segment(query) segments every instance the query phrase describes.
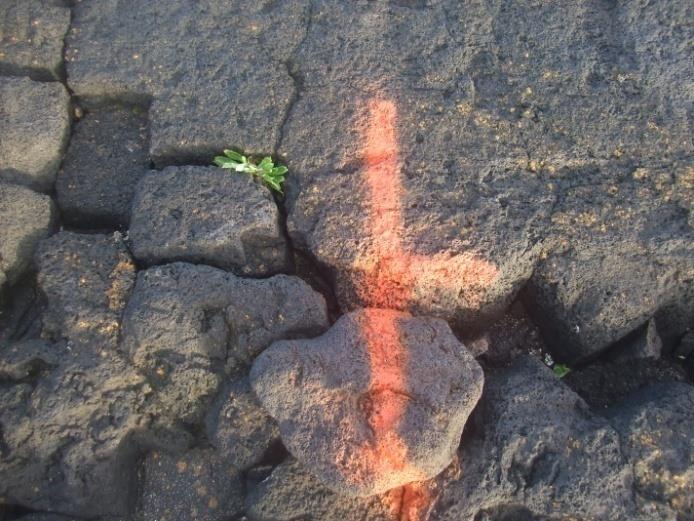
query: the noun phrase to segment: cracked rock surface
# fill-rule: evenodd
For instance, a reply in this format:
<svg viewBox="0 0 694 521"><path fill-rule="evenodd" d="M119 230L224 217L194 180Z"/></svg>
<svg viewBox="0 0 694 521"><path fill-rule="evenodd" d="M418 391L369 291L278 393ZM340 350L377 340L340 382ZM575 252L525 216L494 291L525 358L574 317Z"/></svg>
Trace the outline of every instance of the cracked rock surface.
<svg viewBox="0 0 694 521"><path fill-rule="evenodd" d="M19 183L41 191L49 191L55 179L69 135L70 124L69 107L69 96L62 84L34 82L25 78L0 77L0 133L3 137L0 141L0 180Z"/></svg>
<svg viewBox="0 0 694 521"><path fill-rule="evenodd" d="M314 340L277 341L256 358L251 371L251 383L262 404L279 424L280 434L289 451L322 481L337 492L358 496L376 495L409 482L427 480L442 471L453 458L466 420L480 396L483 383L482 370L467 349L455 339L446 323L437 319L415 318L397 311L366 309L343 315L328 332Z"/></svg>
<svg viewBox="0 0 694 521"><path fill-rule="evenodd" d="M26 270L33 265L33 253L39 241L50 234L56 218L54 205L49 197L31 191L23 187L7 183L0 183L0 298L10 285L14 284Z"/></svg>
<svg viewBox="0 0 694 521"><path fill-rule="evenodd" d="M134 254L137 259L148 264L182 261L208 264L233 271L244 276L265 276L288 270L289 259L287 245L281 229L279 211L269 190L246 175L231 175L220 168L190 167L169 167L161 171L151 171L140 181L133 201L130 234Z"/></svg>
<svg viewBox="0 0 694 521"><path fill-rule="evenodd" d="M694 397L694 275L693 6L680 0L349 0L0 0L0 521L343 521L511 521L694 520ZM249 176L209 166L225 148L289 168L281 194Z"/></svg>

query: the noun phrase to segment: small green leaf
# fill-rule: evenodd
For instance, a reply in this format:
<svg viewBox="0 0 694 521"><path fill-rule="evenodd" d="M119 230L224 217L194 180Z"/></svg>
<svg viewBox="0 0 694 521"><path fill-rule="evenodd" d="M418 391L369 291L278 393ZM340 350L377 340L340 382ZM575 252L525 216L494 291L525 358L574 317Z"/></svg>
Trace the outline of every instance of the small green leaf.
<svg viewBox="0 0 694 521"><path fill-rule="evenodd" d="M274 163L270 157L266 157L262 159L258 166L264 171L269 172L273 170Z"/></svg>
<svg viewBox="0 0 694 521"><path fill-rule="evenodd" d="M226 148L224 151L225 156L217 156L213 159L213 163L220 167L238 172L250 174L260 179L264 184L282 194L282 185L285 180L285 175L288 170L286 166L275 166L271 157L267 156L262 159L260 163L256 164L240 153Z"/></svg>
<svg viewBox="0 0 694 521"><path fill-rule="evenodd" d="M230 168L232 167L230 166L235 164L232 160L226 157L222 156L216 156L213 161L215 165L216 165L223 168Z"/></svg>
<svg viewBox="0 0 694 521"><path fill-rule="evenodd" d="M246 162L244 156L243 156L239 153L235 151L226 149L225 151L224 149L224 154L229 158L235 161L240 162Z"/></svg>
<svg viewBox="0 0 694 521"><path fill-rule="evenodd" d="M567 365L558 363L553 366L553 372L560 378L562 378L568 374L571 370Z"/></svg>

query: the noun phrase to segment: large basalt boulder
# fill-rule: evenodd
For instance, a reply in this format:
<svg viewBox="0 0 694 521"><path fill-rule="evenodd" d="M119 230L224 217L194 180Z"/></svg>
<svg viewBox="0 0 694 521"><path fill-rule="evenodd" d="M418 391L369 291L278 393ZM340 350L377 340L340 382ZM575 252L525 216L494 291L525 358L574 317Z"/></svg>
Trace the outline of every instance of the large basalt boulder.
<svg viewBox="0 0 694 521"><path fill-rule="evenodd" d="M23 273L33 265L33 255L38 243L49 235L52 230L56 217L55 208L49 196L38 194L26 188L12 184L0 183L0 303L3 303L3 294L8 287L16 283Z"/></svg>
<svg viewBox="0 0 694 521"><path fill-rule="evenodd" d="M289 256L287 246L280 223L280 214L269 190L252 179L250 175L243 175L212 167L170 167L160 171L149 172L139 184L133 201L130 234L135 257L148 264L182 261L207 264L232 271L243 276L265 276L289 270Z"/></svg>
<svg viewBox="0 0 694 521"><path fill-rule="evenodd" d="M0 180L7 180L29 186L34 189L47 192L52 188L65 146L69 138L70 122L69 108L70 100L68 93L61 83L35 82L25 78L11 78L1 77L0 82L0 124Z"/></svg>
<svg viewBox="0 0 694 521"><path fill-rule="evenodd" d="M365 309L346 314L325 334L312 340L277 341L254 361L250 376L253 388L263 405L278 422L283 442L290 452L311 472L332 489L340 493L357 496L377 494L413 481L420 481L436 475L450 463L456 451L463 428L482 391L483 375L481 368L463 345L454 337L446 323L438 319L413 317L405 313L389 310Z"/></svg>
<svg viewBox="0 0 694 521"><path fill-rule="evenodd" d="M632 487L633 474L623 454L619 435L607 420L591 412L583 400L566 386L554 373L537 359L525 356L517 359L509 368L488 372L483 398L471 422L470 434L462 440L460 454L461 476L442 485L434 519L468 521L483 519L631 519L635 512Z"/></svg>

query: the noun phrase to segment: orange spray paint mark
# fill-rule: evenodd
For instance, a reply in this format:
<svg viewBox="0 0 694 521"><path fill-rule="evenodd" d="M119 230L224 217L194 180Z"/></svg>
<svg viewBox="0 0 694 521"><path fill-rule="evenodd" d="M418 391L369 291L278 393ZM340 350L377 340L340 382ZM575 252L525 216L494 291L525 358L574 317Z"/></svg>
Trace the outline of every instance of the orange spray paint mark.
<svg viewBox="0 0 694 521"><path fill-rule="evenodd" d="M365 167L363 175L367 189L369 252L355 261L355 269L365 274L357 289L362 301L368 306L384 308L407 309L419 289L444 291L449 290L463 295L469 305L480 304L484 290L498 275L497 269L491 264L470 255L453 255L442 253L431 256L423 256L409 252L403 247L404 227L402 204L405 194L402 184L397 136L397 110L394 102L382 98L369 101L367 118L362 137L363 142L362 157ZM419 521L428 515L433 496L426 485L418 482L427 478L408 460L408 446L398 434L398 427L408 407L406 369L409 356L401 340L395 316L367 314L361 327L369 355L371 382L364 409L365 416L373 434L373 443L360 448L359 458L377 474L396 476L400 482L413 482L383 497L398 514L401 521ZM465 281L465 287L461 289L461 281Z"/></svg>

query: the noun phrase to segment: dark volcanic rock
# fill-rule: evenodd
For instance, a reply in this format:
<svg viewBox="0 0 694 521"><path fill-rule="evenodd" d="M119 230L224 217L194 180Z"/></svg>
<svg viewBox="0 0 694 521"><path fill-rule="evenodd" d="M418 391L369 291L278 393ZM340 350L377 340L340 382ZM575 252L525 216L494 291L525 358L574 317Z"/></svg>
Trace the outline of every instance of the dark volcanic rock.
<svg viewBox="0 0 694 521"><path fill-rule="evenodd" d="M272 153L279 138L281 124L295 92L295 87L284 63L303 35L308 2L304 0L244 2L213 1L202 3L179 0L167 2L165 10L156 2L108 0L97 3L81 2L74 6L72 28L67 39L66 57L69 83L76 95L89 101L102 98L151 99L151 156L158 166L190 160L207 161L224 148L237 147L251 154Z"/></svg>
<svg viewBox="0 0 694 521"><path fill-rule="evenodd" d="M70 120L69 111L70 97L62 84L34 82L25 78L0 78L0 147L0 180L8 180L20 183L42 191L51 190L69 135Z"/></svg>
<svg viewBox="0 0 694 521"><path fill-rule="evenodd" d="M327 488L296 461L290 458L275 469L271 475L250 491L246 499L246 513L251 521L291 521L297 519L306 519L326 521L382 521L395 519L382 497L376 496L365 498L357 498L339 495Z"/></svg>
<svg viewBox="0 0 694 521"><path fill-rule="evenodd" d="M39 241L48 236L53 227L56 216L55 208L49 196L37 194L26 188L6 183L0 183L0 303L2 303L7 286L14 284L19 278L32 264L34 251Z"/></svg>
<svg viewBox="0 0 694 521"><path fill-rule="evenodd" d="M275 339L317 335L328 327L324 299L298 278L282 275L263 280L242 279L213 267L176 263L139 272L135 288L124 313L121 346L136 366L151 377L160 391L158 397L161 410L184 422L198 422L216 394L226 365L228 371L237 374L248 367L252 360Z"/></svg>
<svg viewBox="0 0 694 521"><path fill-rule="evenodd" d="M552 226L546 245L546 258L534 272L528 295L536 308L537 321L544 331L550 348L558 359L571 363L598 353L610 345L643 326L654 316L665 347L670 347L694 321L694 228L687 222L694 195L694 170L685 162L661 168L618 168L603 164L584 170L584 180L577 181L570 172L556 172L554 183L567 186L552 215Z"/></svg>
<svg viewBox="0 0 694 521"><path fill-rule="evenodd" d="M76 125L63 164L56 181L57 200L65 220L74 225L95 228L105 226L128 225L131 203L138 182L149 168L147 119L146 112L136 107L120 106L111 107L90 111Z"/></svg>
<svg viewBox="0 0 694 521"><path fill-rule="evenodd" d="M289 259L287 247L281 228L279 211L268 189L253 180L250 176L234 173L214 167L169 167L161 171L152 171L145 176L138 186L132 209L130 236L135 257L149 264L179 261L209 264L249 276L266 276L287 270Z"/></svg>
<svg viewBox="0 0 694 521"><path fill-rule="evenodd" d="M243 470L260 462L265 454L279 438L279 431L276 424L260 405L252 390L247 378L240 378L227 384L213 404L206 418L206 432L208 440L217 449L219 456L236 468Z"/></svg>
<svg viewBox="0 0 694 521"><path fill-rule="evenodd" d="M539 361L530 357L520 357L510 368L488 374L484 395L473 417L470 435L463 439L460 455L461 477L443 487L434 519L463 521L483 519L541 519L545 516L585 519L631 519L634 512L631 484L632 474L621 452L619 436L606 420L591 413L586 404ZM514 506L519 507L518 518L510 516ZM498 517L491 515L496 510Z"/></svg>
<svg viewBox="0 0 694 521"><path fill-rule="evenodd" d="M243 490L238 471L225 463L215 451L195 449L179 455L171 455L160 452L149 453L144 462L142 491L138 516L144 521L156 521L186 519L205 521L225 521L238 515L243 507Z"/></svg>
<svg viewBox="0 0 694 521"><path fill-rule="evenodd" d="M70 26L70 10L55 0L1 0L0 5L0 75L27 75L36 80L48 81L61 79L63 75L63 52L64 38Z"/></svg>
<svg viewBox="0 0 694 521"><path fill-rule="evenodd" d="M682 383L668 383L653 386L643 389L612 410L610 416L621 437L624 453L633 468L635 483L634 488L642 519L656 519L679 520L694 519L694 441L691 436L694 431L694 386Z"/></svg>
<svg viewBox="0 0 694 521"><path fill-rule="evenodd" d="M655 360L641 359L637 360L609 362L596 362L585 367L573 370L564 377L565 382L592 407L603 408L619 403L631 393L655 383L662 382L683 382L687 380L687 375L680 365L666 359Z"/></svg>
<svg viewBox="0 0 694 521"><path fill-rule="evenodd" d="M455 453L466 420L481 394L483 381L482 370L469 353L455 338L446 323L438 319L414 318L407 314L388 310L366 309L344 315L324 336L311 340L279 341L263 352L254 363L251 372L252 385L262 404L279 423L282 439L288 450L325 484L338 492L359 496L381 493L409 482L427 479L437 474L450 463Z"/></svg>
<svg viewBox="0 0 694 521"><path fill-rule="evenodd" d="M44 334L56 339L65 338L73 345L78 344L98 349L112 350L116 348L120 326L120 318L135 280L135 267L127 249L119 235L83 234L63 231L40 243L36 256L39 269L38 284L48 300L48 308L43 318Z"/></svg>
<svg viewBox="0 0 694 521"><path fill-rule="evenodd" d="M144 378L136 373L115 353L84 348L80 346L71 348L58 344L50 346L50 351L44 346L24 343L20 347L25 364L30 360L40 371L31 371L26 379L0 385L0 424L3 436L3 449L0 458L0 494L6 502L31 508L86 517L127 514L134 499L134 472L137 455L134 435L146 427L148 422L143 410L151 389ZM10 363L19 371L18 351L8 348L0 352L0 358L10 354Z"/></svg>

